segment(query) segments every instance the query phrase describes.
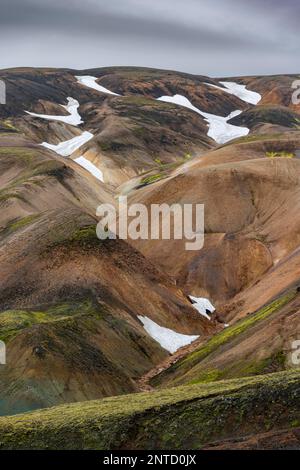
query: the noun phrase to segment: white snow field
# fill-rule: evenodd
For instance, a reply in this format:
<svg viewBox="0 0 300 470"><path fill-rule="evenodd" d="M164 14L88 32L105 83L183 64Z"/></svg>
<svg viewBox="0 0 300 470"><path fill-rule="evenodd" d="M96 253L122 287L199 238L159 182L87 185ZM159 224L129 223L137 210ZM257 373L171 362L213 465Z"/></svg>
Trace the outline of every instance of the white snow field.
<svg viewBox="0 0 300 470"><path fill-rule="evenodd" d="M88 76L75 76L78 82L88 87L101 92L117 96L121 96L119 94L115 93L100 85L96 82L97 78L97 77L90 76L86 75Z"/></svg>
<svg viewBox="0 0 300 470"><path fill-rule="evenodd" d="M92 133L85 131L80 135L75 137L67 141L62 142L56 145L50 144L46 142L44 142L40 145L53 151L62 156L66 157L71 155L77 150L84 144L93 138L94 136Z"/></svg>
<svg viewBox="0 0 300 470"><path fill-rule="evenodd" d="M180 348L189 344L190 344L200 337L197 335L186 335L178 333L170 329L160 326L146 316L137 316L142 323L147 333L165 349L172 354L176 352Z"/></svg>
<svg viewBox="0 0 300 470"><path fill-rule="evenodd" d="M65 105L59 105L68 111L69 115L70 116L64 116L48 115L33 113L28 111L24 111L28 114L34 117L40 118L43 119L63 122L70 125L77 126L83 122L78 112L79 105L78 101L70 97L67 98L69 104Z"/></svg>
<svg viewBox="0 0 300 470"><path fill-rule="evenodd" d="M193 307L203 316L210 320L210 316L207 314L207 310L212 314L215 310L215 308L210 301L206 298L189 296L190 299L193 303Z"/></svg>
<svg viewBox="0 0 300 470"><path fill-rule="evenodd" d="M246 85L241 85L234 82L224 81L218 83L224 86L222 87L209 83L205 83L206 85L220 90L235 96L244 101L251 104L256 105L258 104L262 97L259 93L253 91L247 90Z"/></svg>
<svg viewBox="0 0 300 470"><path fill-rule="evenodd" d="M224 144L234 139L248 135L250 130L246 127L242 127L233 125L228 123L229 120L237 116L243 112L239 110L231 112L227 117L223 117L211 114L206 113L205 120L209 123L209 127L208 136L220 144Z"/></svg>
<svg viewBox="0 0 300 470"><path fill-rule="evenodd" d="M223 144L233 139L244 136L248 135L249 129L245 127L241 127L230 124L227 121L234 117L239 115L243 111L237 110L231 113L226 117L218 116L213 114L207 113L201 111L197 108L185 97L181 95L175 95L173 96L161 96L158 100L176 104L182 106L186 107L201 115L208 122L209 128L207 135L220 144Z"/></svg>
<svg viewBox="0 0 300 470"><path fill-rule="evenodd" d="M94 164L84 157L82 156L75 159L74 160L75 162L84 168L89 172L96 178L101 181L104 182L103 174L101 170L97 168Z"/></svg>
<svg viewBox="0 0 300 470"><path fill-rule="evenodd" d="M256 105L259 103L262 98L262 97L259 93L249 90L247 90L246 85L236 84L238 83L232 82L222 81L221 84L227 88L229 92L244 101L251 104Z"/></svg>
<svg viewBox="0 0 300 470"><path fill-rule="evenodd" d="M93 134L87 131L83 131L80 135L73 138L67 141L61 142L56 145L44 142L40 145L55 152L61 156L66 157L70 156L83 145L93 138ZM79 105L78 101L68 96L68 105L60 105L68 111L70 115L68 116L57 116L38 114L26 111L31 116L49 120L59 121L76 126L82 123L81 117L78 112ZM91 173L94 177L103 182L104 180L102 171L87 159L82 156L74 159L74 161Z"/></svg>

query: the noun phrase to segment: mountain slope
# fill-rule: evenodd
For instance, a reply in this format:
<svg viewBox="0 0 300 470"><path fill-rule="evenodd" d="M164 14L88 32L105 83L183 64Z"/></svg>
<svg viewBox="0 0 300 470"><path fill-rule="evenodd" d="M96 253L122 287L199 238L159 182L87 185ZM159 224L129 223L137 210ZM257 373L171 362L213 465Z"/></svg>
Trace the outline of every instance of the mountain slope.
<svg viewBox="0 0 300 470"><path fill-rule="evenodd" d="M296 290L291 290L256 312L251 312L247 316L213 337L176 362L163 372L153 377L150 384L163 387L184 384L208 382L230 378L250 376L293 368L291 357L293 351L292 344L300 328L298 316L299 306L299 295Z"/></svg>
<svg viewBox="0 0 300 470"><path fill-rule="evenodd" d="M7 83L7 105L0 106L0 337L7 345L7 365L0 365L0 415L8 415L61 405L48 410L0 419L0 448L48 448L233 448L237 439L240 447L300 446L297 438L299 378L290 359L292 341L296 339L299 331L300 240L299 211L300 109L291 103L292 83L298 76L213 78L171 71L129 67L114 67L80 71L67 69L16 69L0 71L0 77ZM106 202L116 207L119 194L128 195L128 203L157 204L205 204L205 238L202 250L186 251L185 240L99 240L96 235L96 207ZM189 295L198 299L194 307ZM94 401L123 394L130 395ZM136 394L143 389L152 393Z"/></svg>
<svg viewBox="0 0 300 470"><path fill-rule="evenodd" d="M1 414L14 413L70 401L77 401L138 390L134 381L167 356L168 352L147 334L137 316L145 315L160 325L182 334L193 335L207 335L214 328L191 307L190 302L174 284L173 280L161 272L134 249L121 240L100 241L96 235L96 207L101 203L114 203L110 189L69 160L65 160L36 145L17 132L0 134L1 192L0 267L0 337L7 344L7 366L1 366Z"/></svg>
<svg viewBox="0 0 300 470"><path fill-rule="evenodd" d="M270 432L267 446L278 444L278 430L284 430L289 436L285 443L287 447L291 444L299 450L299 432L292 433L299 424L299 371L275 374L253 378L225 381L215 384L181 387L153 393L135 394L79 404L66 405L15 417L0 417L0 449L148 449L198 449L229 439L233 440L258 436L258 432ZM227 447L225 442L222 447Z"/></svg>

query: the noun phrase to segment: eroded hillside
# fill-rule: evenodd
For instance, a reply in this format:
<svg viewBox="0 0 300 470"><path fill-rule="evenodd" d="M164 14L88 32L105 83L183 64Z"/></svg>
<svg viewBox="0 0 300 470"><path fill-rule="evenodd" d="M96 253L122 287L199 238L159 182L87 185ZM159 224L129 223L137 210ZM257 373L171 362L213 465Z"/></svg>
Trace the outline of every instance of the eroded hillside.
<svg viewBox="0 0 300 470"><path fill-rule="evenodd" d="M7 415L58 405L63 407L18 418L0 418L1 447L63 448L74 445L78 448L147 448L187 447L233 447L238 428L243 430L240 447L260 446L252 435L260 433L263 448L270 442L299 446L294 429L299 425L296 398L299 394L299 377L290 359L291 342L299 336L300 238L300 108L291 102L292 84L297 76L213 78L170 71L129 67L117 67L79 71L67 69L14 69L0 71L0 77L7 85L7 104L0 106L0 339L7 344L7 364L0 366L0 415ZM117 206L117 199L122 193L133 203L154 204L205 204L205 238L202 250L186 251L184 240L99 240L96 235L96 208L105 202ZM192 428L202 426L192 442L190 433L179 436L175 429L182 415L188 416ZM141 391L150 393L75 405L62 405ZM73 438L66 445L55 428L67 429L76 420ZM253 410L262 406L269 390L272 398L259 418ZM219 430L213 409L219 409L225 432ZM108 439L106 426L112 419L117 433ZM82 431L91 426L91 414L99 437ZM53 432L60 439L45 443L44 432ZM23 430L33 419L35 438ZM166 424L166 414L173 417L164 433L156 423ZM250 407L238 416L237 407L245 401ZM137 426L130 425L134 413L142 414ZM120 416L111 412L110 405L124 408ZM145 425L149 426L149 435L144 434ZM153 392L156 387L169 390ZM163 404L154 408L157 399ZM42 430L40 416L46 424Z"/></svg>

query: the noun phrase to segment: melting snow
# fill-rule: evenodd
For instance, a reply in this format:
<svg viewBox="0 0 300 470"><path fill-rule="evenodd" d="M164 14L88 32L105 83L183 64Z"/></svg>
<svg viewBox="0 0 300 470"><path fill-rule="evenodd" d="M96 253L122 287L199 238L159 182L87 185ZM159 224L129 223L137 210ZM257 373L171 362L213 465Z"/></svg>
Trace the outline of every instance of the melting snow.
<svg viewBox="0 0 300 470"><path fill-rule="evenodd" d="M223 81L219 83L224 86L222 87L209 83L204 83L209 86L220 90L224 92L228 93L237 97L243 101L254 105L258 104L262 97L259 93L253 91L247 90L246 85L241 85L234 82L223 82Z"/></svg>
<svg viewBox="0 0 300 470"><path fill-rule="evenodd" d="M215 140L218 144L224 144L227 142L240 137L247 136L249 132L249 129L245 127L236 126L228 123L228 121L234 117L238 116L243 111L237 110L228 115L227 117L223 117L211 114L206 113L205 119L209 123L209 127L208 136Z"/></svg>
<svg viewBox="0 0 300 470"><path fill-rule="evenodd" d="M165 349L171 353L175 353L178 349L191 343L196 340L200 336L194 335L186 335L178 333L170 329L160 326L146 316L138 316L139 320L143 323L144 328L149 335L156 341Z"/></svg>
<svg viewBox="0 0 300 470"><path fill-rule="evenodd" d="M104 182L103 174L101 170L99 169L92 163L87 159L82 156L75 159L74 160L75 162L84 168L89 172L96 178L101 181Z"/></svg>
<svg viewBox="0 0 300 470"><path fill-rule="evenodd" d="M244 136L248 135L249 129L245 127L241 127L232 125L227 122L234 117L239 115L243 111L237 110L231 113L226 117L218 116L213 114L207 113L201 111L197 108L185 97L181 95L175 95L173 96L162 96L157 100L173 103L182 106L186 107L201 115L207 121L209 126L209 130L207 135L213 139L219 144L223 144L233 139Z"/></svg>
<svg viewBox="0 0 300 470"><path fill-rule="evenodd" d="M52 150L58 154L65 157L69 156L77 150L84 144L93 138L95 136L91 133L86 131L80 135L73 138L67 141L62 142L57 145L53 145L46 142L43 142L41 145L47 148Z"/></svg>
<svg viewBox="0 0 300 470"><path fill-rule="evenodd" d="M78 82L88 87L96 90L101 92L117 96L121 96L119 94L115 93L100 85L96 82L97 78L97 77L90 76L86 75L88 76L75 76Z"/></svg>
<svg viewBox="0 0 300 470"><path fill-rule="evenodd" d="M47 115L34 113L27 111L25 112L28 114L34 117L40 118L48 120L52 120L57 121L64 122L71 125L77 126L83 122L78 112L79 105L78 101L70 97L67 98L69 104L65 105L59 105L68 111L69 115L70 116L65 116Z"/></svg>
<svg viewBox="0 0 300 470"><path fill-rule="evenodd" d="M56 145L50 144L44 141L41 145L53 151L62 156L67 157L71 155L83 145L94 137L92 133L85 131L80 135L75 137L67 141L62 142ZM26 111L26 113L34 117L42 118L43 119L59 121L76 126L82 123L81 117L78 112L79 105L78 101L68 96L68 105L60 105L69 112L70 116L56 116L39 114ZM74 159L74 161L91 173L94 177L103 182L104 182L103 174L101 170L88 160L82 156ZM77 77L85 79L83 78L93 79L93 77ZM107 93L112 93L107 90L105 89Z"/></svg>
<svg viewBox="0 0 300 470"><path fill-rule="evenodd" d="M211 315L215 310L215 308L210 301L206 298L197 297L189 296L189 297L193 303L193 307L198 310L199 313L205 317L210 320L210 316L208 315L207 310Z"/></svg>
<svg viewBox="0 0 300 470"><path fill-rule="evenodd" d="M230 94L236 96L241 100L251 104L257 104L259 103L261 99L261 95L255 91L247 90L246 85L239 85L238 83L232 82L220 82L220 84L224 86L222 87L218 86L211 83L205 83L205 85L207 85Z"/></svg>
<svg viewBox="0 0 300 470"><path fill-rule="evenodd" d="M236 96L242 100L246 102L254 105L258 104L262 97L259 93L249 90L247 90L246 85L244 85L238 84L234 82L219 82L227 88L230 93Z"/></svg>

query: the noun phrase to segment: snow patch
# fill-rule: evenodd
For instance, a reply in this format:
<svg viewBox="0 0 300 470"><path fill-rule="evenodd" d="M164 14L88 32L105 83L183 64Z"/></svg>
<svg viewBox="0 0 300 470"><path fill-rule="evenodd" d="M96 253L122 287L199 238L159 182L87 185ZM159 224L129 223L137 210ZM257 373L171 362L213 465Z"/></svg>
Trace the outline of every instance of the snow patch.
<svg viewBox="0 0 300 470"><path fill-rule="evenodd" d="M173 96L161 96L158 100L176 104L182 106L186 107L199 114L205 119L209 126L209 129L207 135L213 139L219 144L223 144L233 139L244 136L248 135L249 129L245 127L241 127L232 125L227 122L234 117L239 115L243 111L237 110L232 112L226 117L224 117L204 112L195 107L187 98L181 95L175 95Z"/></svg>
<svg viewBox="0 0 300 470"><path fill-rule="evenodd" d="M220 82L220 84L224 86L222 87L221 87L212 83L205 83L205 85L207 85L235 96L241 100L251 104L258 104L260 101L262 97L260 94L255 91L247 90L247 89L246 85L240 85L239 83L231 82Z"/></svg>
<svg viewBox="0 0 300 470"><path fill-rule="evenodd" d="M171 103L186 107L196 112L201 115L205 114L203 113L199 110L199 109L192 105L192 104L187 98L182 95L176 94L177 95L169 96L162 96L158 98L157 99L157 100Z"/></svg>
<svg viewBox="0 0 300 470"><path fill-rule="evenodd" d="M53 145L46 142L44 142L40 145L53 151L60 155L66 157L71 155L83 145L94 137L95 136L91 133L86 131L80 135L73 138L67 141L62 142L57 145Z"/></svg>
<svg viewBox="0 0 300 470"><path fill-rule="evenodd" d="M209 127L208 136L220 144L224 144L234 139L245 136L249 135L249 128L245 127L236 126L228 123L229 120L241 114L243 111L237 110L230 113L227 117L223 117L211 114L206 113L205 119L209 123Z"/></svg>
<svg viewBox="0 0 300 470"><path fill-rule="evenodd" d="M75 159L74 160L75 162L84 168L89 172L96 178L101 181L104 182L103 174L101 170L99 169L92 163L87 159L84 157L82 156Z"/></svg>
<svg viewBox="0 0 300 470"><path fill-rule="evenodd" d="M186 335L178 333L170 329L160 326L146 316L137 316L142 323L147 333L165 349L171 353L175 353L178 349L191 343L200 337L197 335Z"/></svg>
<svg viewBox="0 0 300 470"><path fill-rule="evenodd" d="M232 82L224 82L220 82L220 83L227 88L228 92L236 96L242 100L246 102L251 104L256 105L259 103L262 98L262 97L259 93L249 90L247 90L246 85L236 84L238 83Z"/></svg>
<svg viewBox="0 0 300 470"><path fill-rule="evenodd" d="M256 105L258 104L262 97L259 93L253 91L247 90L246 85L241 85L234 82L223 82L225 81L219 82L219 83L224 86L222 87L209 83L204 83L209 86L230 94L235 96L244 101L251 104Z"/></svg>
<svg viewBox="0 0 300 470"><path fill-rule="evenodd" d="M209 317L208 311L211 315L215 310L215 308L210 301L206 298L189 296L190 300L193 302L193 306L201 315L210 320L210 315Z"/></svg>
<svg viewBox="0 0 300 470"><path fill-rule="evenodd" d="M115 93L100 85L95 81L97 81L97 77L90 76L86 75L88 76L75 76L75 77L79 83L95 90L99 91L103 93L112 94L110 95L120 96L119 94Z"/></svg>
<svg viewBox="0 0 300 470"><path fill-rule="evenodd" d="M34 117L40 118L43 119L63 122L70 125L77 126L83 122L78 112L79 105L78 101L70 97L67 98L69 104L65 105L59 105L68 111L69 115L70 116L63 116L49 115L39 114L27 111L24 111L28 114Z"/></svg>

